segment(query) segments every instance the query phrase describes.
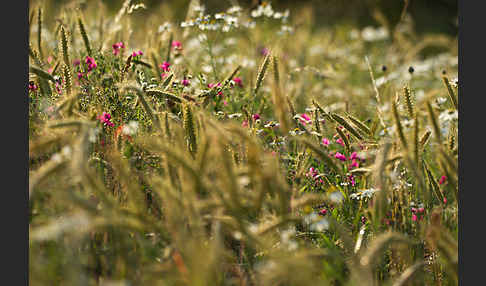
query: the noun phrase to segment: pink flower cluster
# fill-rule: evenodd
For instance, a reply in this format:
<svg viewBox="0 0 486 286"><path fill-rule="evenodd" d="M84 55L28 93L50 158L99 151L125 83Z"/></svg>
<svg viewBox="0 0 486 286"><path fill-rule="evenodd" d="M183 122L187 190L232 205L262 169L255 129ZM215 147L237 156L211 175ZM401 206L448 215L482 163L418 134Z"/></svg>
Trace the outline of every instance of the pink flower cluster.
<svg viewBox="0 0 486 286"><path fill-rule="evenodd" d="M300 122L304 125L311 123L311 119L310 116L304 113L299 116L303 119L300 119Z"/></svg>
<svg viewBox="0 0 486 286"><path fill-rule="evenodd" d="M425 209L423 207L417 208L412 207L411 209L412 215L412 219L413 221L422 220L423 218L423 214L425 211ZM417 214L420 215L418 218Z"/></svg>
<svg viewBox="0 0 486 286"><path fill-rule="evenodd" d="M342 160L340 161L345 161L347 160L346 156L340 153L341 152L336 152L334 157L337 159Z"/></svg>
<svg viewBox="0 0 486 286"><path fill-rule="evenodd" d="M131 56L132 54L132 58L136 58L135 57L143 55L143 52L139 50L137 53L136 51L132 52Z"/></svg>
<svg viewBox="0 0 486 286"><path fill-rule="evenodd" d="M109 113L103 112L102 115L99 116L98 119L107 126L113 127L114 125L115 124L111 122L111 115Z"/></svg>
<svg viewBox="0 0 486 286"><path fill-rule="evenodd" d="M336 152L334 156L335 158L340 160L342 161L351 160L352 162L350 166L349 167L350 169L359 167L359 161L363 160L358 156L357 152L353 152L349 158L348 160L345 155L340 153L341 152ZM323 140L323 144L325 144L324 142Z"/></svg>
<svg viewBox="0 0 486 286"><path fill-rule="evenodd" d="M166 62L164 61L163 63L159 65L160 68L165 72L171 71L170 70L170 66L172 65L168 62Z"/></svg>
<svg viewBox="0 0 486 286"><path fill-rule="evenodd" d="M213 84L215 83L209 83L208 86L208 88L212 89L212 88L216 87L220 87L221 85L221 83ZM220 90L217 94L220 96L223 96L222 90L221 92Z"/></svg>
<svg viewBox="0 0 486 286"><path fill-rule="evenodd" d="M125 48L124 44L122 43L124 42L119 42L112 45L113 50L113 54L116 55L118 55L120 51L121 48Z"/></svg>
<svg viewBox="0 0 486 286"><path fill-rule="evenodd" d="M252 117L254 121L259 120L260 119L260 115L258 114L253 114Z"/></svg>
<svg viewBox="0 0 486 286"><path fill-rule="evenodd" d="M181 82L183 86L188 86L190 83L190 81L186 78L184 78Z"/></svg>
<svg viewBox="0 0 486 286"><path fill-rule="evenodd" d="M324 182L319 176L319 170L313 167L310 167L309 171L304 175L309 178L313 178L315 183L319 185L319 184L323 184Z"/></svg>
<svg viewBox="0 0 486 286"><path fill-rule="evenodd" d="M356 182L354 177L352 174L348 176L348 180L349 180L352 186L355 186Z"/></svg>
<svg viewBox="0 0 486 286"><path fill-rule="evenodd" d="M350 157L350 160L352 160L352 165L351 163L350 168L358 168L359 166L358 160L361 160L358 156L357 152L353 152Z"/></svg>
<svg viewBox="0 0 486 286"><path fill-rule="evenodd" d="M34 85L36 84L32 81L30 82L29 83L29 87L28 85L29 91L34 91L38 89L37 85Z"/></svg>
<svg viewBox="0 0 486 286"><path fill-rule="evenodd" d="M88 66L88 72L92 71L93 69L97 67L97 65L94 59L94 58L87 56L86 57L85 62Z"/></svg>

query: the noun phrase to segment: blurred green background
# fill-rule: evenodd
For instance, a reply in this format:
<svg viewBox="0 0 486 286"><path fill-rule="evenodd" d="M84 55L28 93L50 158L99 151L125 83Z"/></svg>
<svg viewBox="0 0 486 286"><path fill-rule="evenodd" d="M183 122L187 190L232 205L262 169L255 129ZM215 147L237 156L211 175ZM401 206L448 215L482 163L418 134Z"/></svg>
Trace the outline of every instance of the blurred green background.
<svg viewBox="0 0 486 286"><path fill-rule="evenodd" d="M404 6L407 5L407 11L414 21L416 34L431 33L445 33L456 37L458 30L458 9L457 0L296 0L272 0L272 6L278 10L289 8L293 12L303 8L311 9L313 23L316 28L336 24L347 24L359 27L384 24L383 19L393 28L399 20ZM40 4L44 6L47 19L52 19L63 5L67 3L78 4L82 3L87 6L95 5L101 1L109 12L115 14L123 4L123 0L83 0L79 1L61 0L29 0L30 6L34 7ZM167 20L176 21L183 21L190 0L135 0L131 3L144 3L149 9L145 13L152 11L160 12L160 6L169 7L174 18ZM206 6L209 13L214 13L222 11L236 3L243 7L251 8L258 4L258 0L201 0L200 2ZM295 17L300 14L291 13L291 17ZM143 12L139 17L144 18Z"/></svg>

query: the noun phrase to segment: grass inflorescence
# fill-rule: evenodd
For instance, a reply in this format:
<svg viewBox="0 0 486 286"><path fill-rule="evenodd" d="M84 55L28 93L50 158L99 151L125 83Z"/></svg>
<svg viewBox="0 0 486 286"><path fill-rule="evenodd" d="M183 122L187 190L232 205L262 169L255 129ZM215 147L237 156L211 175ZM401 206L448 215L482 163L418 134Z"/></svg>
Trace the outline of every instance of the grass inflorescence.
<svg viewBox="0 0 486 286"><path fill-rule="evenodd" d="M282 11L265 0L251 9L237 6L210 15L200 1L191 0L184 22L174 22L181 9L177 1L164 1L157 9L127 0L113 18L103 2L92 1L58 7L59 11L38 8L28 16L34 35L29 47L29 278L32 285L422 285L457 285L458 181L457 81L435 74L437 68L447 68L449 78L457 71L457 51L453 37L444 36L442 40L415 34L407 16L395 30L386 31L339 24L320 28L305 20L310 6ZM434 54L428 45L439 46L448 53ZM410 75L409 66L417 67Z"/></svg>

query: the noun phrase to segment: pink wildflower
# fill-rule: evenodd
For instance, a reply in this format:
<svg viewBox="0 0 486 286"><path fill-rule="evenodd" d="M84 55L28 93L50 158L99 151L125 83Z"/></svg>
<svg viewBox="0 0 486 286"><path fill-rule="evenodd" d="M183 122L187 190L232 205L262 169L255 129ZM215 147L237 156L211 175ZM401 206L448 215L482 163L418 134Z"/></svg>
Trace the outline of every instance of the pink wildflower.
<svg viewBox="0 0 486 286"><path fill-rule="evenodd" d="M366 222L366 217L365 216L361 216L361 220L362 224L365 224Z"/></svg>
<svg viewBox="0 0 486 286"><path fill-rule="evenodd" d="M77 76L79 81L83 76L83 73L79 72L78 72Z"/></svg>
<svg viewBox="0 0 486 286"><path fill-rule="evenodd" d="M160 65L159 66L162 70L166 72L170 71L170 68L169 68L171 64L169 62L165 62L165 61Z"/></svg>
<svg viewBox="0 0 486 286"><path fill-rule="evenodd" d="M445 204L447 204L447 198L444 197L443 202Z"/></svg>
<svg viewBox="0 0 486 286"><path fill-rule="evenodd" d="M119 53L121 48L125 48L124 44L122 43L124 42L119 42L112 45L113 50L113 54L115 55L119 55L117 54Z"/></svg>
<svg viewBox="0 0 486 286"><path fill-rule="evenodd" d="M350 180L352 186L355 186L356 182L353 175L351 175L347 178Z"/></svg>
<svg viewBox="0 0 486 286"><path fill-rule="evenodd" d="M310 167L308 172L306 174L307 177L311 177L315 178L319 174L318 170L312 167Z"/></svg>
<svg viewBox="0 0 486 286"><path fill-rule="evenodd" d="M56 91L59 93L57 94L62 94L62 85L58 82L56 82L55 85Z"/></svg>
<svg viewBox="0 0 486 286"><path fill-rule="evenodd" d="M340 138L339 137L336 141L337 143L344 147L345 145L342 139Z"/></svg>
<svg viewBox="0 0 486 286"><path fill-rule="evenodd" d="M252 118L253 116L253 120L255 120L255 121L259 119L260 119L260 115L258 114L253 114Z"/></svg>
<svg viewBox="0 0 486 286"><path fill-rule="evenodd" d="M341 154L340 152L336 152L335 157L336 158L342 161L346 161L346 159L345 155Z"/></svg>
<svg viewBox="0 0 486 286"><path fill-rule="evenodd" d="M322 140L322 144L327 146L331 143L330 142L327 138L323 138Z"/></svg>
<svg viewBox="0 0 486 286"><path fill-rule="evenodd" d="M260 50L261 55L265 56L268 55L269 51L270 50L264 47Z"/></svg>
<svg viewBox="0 0 486 286"><path fill-rule="evenodd" d="M243 86L241 78L237 77L233 78L233 80L237 86L238 85L239 87L243 87Z"/></svg>
<svg viewBox="0 0 486 286"><path fill-rule="evenodd" d="M213 83L209 83L208 86L210 88L216 87L220 87L221 85L221 83L216 83L218 84Z"/></svg>
<svg viewBox="0 0 486 286"><path fill-rule="evenodd" d="M134 51L133 51L131 55L132 55L132 58L134 58L140 55L140 56L143 55L143 52L139 50L138 52Z"/></svg>
<svg viewBox="0 0 486 286"><path fill-rule="evenodd" d="M359 159L358 158L357 152L353 152L350 157L351 160Z"/></svg>
<svg viewBox="0 0 486 286"><path fill-rule="evenodd" d="M53 57L51 56L50 55L47 59L47 61L49 64L53 61Z"/></svg>
<svg viewBox="0 0 486 286"><path fill-rule="evenodd" d="M176 50L178 50L182 49L182 45L181 42L177 41L173 41L172 43L172 47Z"/></svg>
<svg viewBox="0 0 486 286"><path fill-rule="evenodd" d="M182 85L187 86L190 84L190 83L188 79L184 79L181 81Z"/></svg>
<svg viewBox="0 0 486 286"><path fill-rule="evenodd" d="M87 56L86 57L85 62L88 66L88 72L92 71L93 69L97 67L97 65L94 59L94 58Z"/></svg>
<svg viewBox="0 0 486 286"><path fill-rule="evenodd" d="M29 91L33 91L37 90L38 87L37 86L32 80L30 83L29 81L29 87L28 85Z"/></svg>
<svg viewBox="0 0 486 286"><path fill-rule="evenodd" d="M359 166L359 164L357 160L355 159L353 159L352 161L352 165L351 163L350 168L358 168Z"/></svg>
<svg viewBox="0 0 486 286"><path fill-rule="evenodd" d="M417 221L417 215L416 214L412 214L412 219L413 221Z"/></svg>
<svg viewBox="0 0 486 286"><path fill-rule="evenodd" d="M325 216L327 214L327 210L325 209L323 209L319 211L319 214L323 216Z"/></svg>
<svg viewBox="0 0 486 286"><path fill-rule="evenodd" d="M114 127L113 126L115 125L109 120L111 119L111 115L109 113L103 112L104 113L97 118L101 121L99 122L101 122L108 126Z"/></svg>
<svg viewBox="0 0 486 286"><path fill-rule="evenodd" d="M303 125L307 125L306 124L311 122L311 118L306 114L304 113L299 116L305 120L300 119L300 120Z"/></svg>
<svg viewBox="0 0 486 286"><path fill-rule="evenodd" d="M248 121L246 120L245 119L242 123L242 127L248 127Z"/></svg>
<svg viewBox="0 0 486 286"><path fill-rule="evenodd" d="M439 181L439 184L442 184L446 182L447 178L447 177L443 175L443 177L442 175Z"/></svg>

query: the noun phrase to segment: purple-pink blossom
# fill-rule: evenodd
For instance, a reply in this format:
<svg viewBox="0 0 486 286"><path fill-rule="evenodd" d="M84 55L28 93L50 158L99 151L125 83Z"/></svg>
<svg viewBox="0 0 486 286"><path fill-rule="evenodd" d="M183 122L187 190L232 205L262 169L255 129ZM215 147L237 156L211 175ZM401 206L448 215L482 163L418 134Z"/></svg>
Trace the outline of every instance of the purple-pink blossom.
<svg viewBox="0 0 486 286"><path fill-rule="evenodd" d="M57 94L62 94L62 87L61 83L60 83L56 81L55 85L56 91L59 93Z"/></svg>
<svg viewBox="0 0 486 286"><path fill-rule="evenodd" d="M345 145L342 139L340 138L339 137L336 141L336 143L340 144L341 146L345 146Z"/></svg>
<svg viewBox="0 0 486 286"><path fill-rule="evenodd" d="M173 41L172 43L172 47L176 50L178 50L182 49L182 45L181 42L177 41Z"/></svg>
<svg viewBox="0 0 486 286"><path fill-rule="evenodd" d="M119 55L117 54L119 53L121 48L125 48L124 44L122 43L124 42L119 42L112 45L113 50L113 54L115 55Z"/></svg>
<svg viewBox="0 0 486 286"><path fill-rule="evenodd" d="M237 77L233 78L234 83L240 87L244 87L243 86L241 78Z"/></svg>
<svg viewBox="0 0 486 286"><path fill-rule="evenodd" d="M330 143L329 139L325 138L322 139L322 144L328 146Z"/></svg>
<svg viewBox="0 0 486 286"><path fill-rule="evenodd" d="M304 113L299 116L303 119L300 119L300 121L303 125L307 125L306 124L311 122L311 118L306 114Z"/></svg>
<svg viewBox="0 0 486 286"><path fill-rule="evenodd" d="M162 69L162 70L166 72L170 71L170 68L168 68L172 65L168 62L166 62L164 61L163 63L158 66Z"/></svg>
<svg viewBox="0 0 486 286"><path fill-rule="evenodd" d="M29 83L29 87L28 85L29 91L34 91L38 89L37 85L34 85L36 84L32 81L30 82Z"/></svg>
<svg viewBox="0 0 486 286"><path fill-rule="evenodd" d="M182 85L187 86L191 83L190 82L188 79L185 78L181 81Z"/></svg>
<svg viewBox="0 0 486 286"><path fill-rule="evenodd" d="M348 178L352 186L355 186L356 182L354 177L352 174L348 176Z"/></svg>
<svg viewBox="0 0 486 286"><path fill-rule="evenodd" d="M265 56L268 55L269 51L269 49L264 47L260 49L260 51L261 55Z"/></svg>
<svg viewBox="0 0 486 286"><path fill-rule="evenodd" d="M86 57L85 62L88 66L88 72L92 71L93 69L97 67L97 65L94 59L94 58L87 56Z"/></svg>
<svg viewBox="0 0 486 286"><path fill-rule="evenodd" d="M443 175L443 177L442 175L439 181L439 183L440 185L445 183L447 179L447 177Z"/></svg>
<svg viewBox="0 0 486 286"><path fill-rule="evenodd" d="M345 155L341 154L340 152L336 152L335 157L336 158L342 161L346 161L346 159Z"/></svg>
<svg viewBox="0 0 486 286"><path fill-rule="evenodd" d="M115 124L110 121L111 119L111 115L109 113L103 112L98 118L100 121L101 122L108 126L113 127L114 125Z"/></svg>
<svg viewBox="0 0 486 286"><path fill-rule="evenodd" d="M255 121L259 119L260 119L260 115L258 114L253 114L252 118L254 119L252 120L256 120Z"/></svg>
<svg viewBox="0 0 486 286"><path fill-rule="evenodd" d="M143 52L139 50L140 51L133 51L131 55L132 55L132 58L143 55Z"/></svg>

